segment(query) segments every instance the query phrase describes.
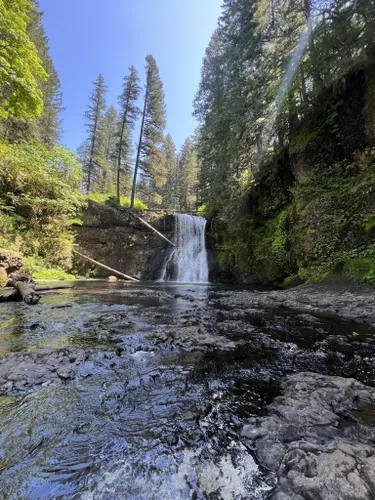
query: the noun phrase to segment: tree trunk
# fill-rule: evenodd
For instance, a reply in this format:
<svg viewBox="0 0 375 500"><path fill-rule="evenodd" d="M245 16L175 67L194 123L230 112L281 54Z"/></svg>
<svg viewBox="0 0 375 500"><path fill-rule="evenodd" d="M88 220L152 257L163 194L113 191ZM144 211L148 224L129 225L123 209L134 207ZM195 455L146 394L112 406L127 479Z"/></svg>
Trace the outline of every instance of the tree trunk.
<svg viewBox="0 0 375 500"><path fill-rule="evenodd" d="M158 231L151 225L145 221L140 217L134 214L133 215L133 216L147 227L157 234L158 236L167 242L174 247L175 247L175 244Z"/></svg>
<svg viewBox="0 0 375 500"><path fill-rule="evenodd" d="M146 92L145 97L144 106L141 125L140 134L137 153L136 161L134 169L133 181L132 188L131 197L130 208L134 208L135 194L137 178L137 174L139 166L140 155L142 146L143 134L145 118L148 97L149 87L149 82L147 82Z"/></svg>
<svg viewBox="0 0 375 500"><path fill-rule="evenodd" d="M73 249L73 253L74 253L84 259L96 265L114 273L117 274L122 277L132 281L138 282L139 280L114 269L91 258Z"/></svg>
<svg viewBox="0 0 375 500"><path fill-rule="evenodd" d="M93 158L95 147L97 128L98 120L98 116L99 110L97 105L95 113L95 118L94 125L92 142L91 147L89 162L88 174L87 183L87 193L89 193L91 188L91 178L92 172Z"/></svg>
<svg viewBox="0 0 375 500"><path fill-rule="evenodd" d="M40 295L35 292L34 288L33 288L28 284L24 282L20 281L16 281L14 284L14 288L16 288L19 292L24 302L29 305L33 305L38 304L38 303L40 299Z"/></svg>
<svg viewBox="0 0 375 500"><path fill-rule="evenodd" d="M116 191L116 195L118 204L120 205L120 175L121 159L123 140L124 131L127 118L128 108L129 103L129 99L128 97L126 104L126 106L123 117L121 131L119 146L117 162L117 170Z"/></svg>

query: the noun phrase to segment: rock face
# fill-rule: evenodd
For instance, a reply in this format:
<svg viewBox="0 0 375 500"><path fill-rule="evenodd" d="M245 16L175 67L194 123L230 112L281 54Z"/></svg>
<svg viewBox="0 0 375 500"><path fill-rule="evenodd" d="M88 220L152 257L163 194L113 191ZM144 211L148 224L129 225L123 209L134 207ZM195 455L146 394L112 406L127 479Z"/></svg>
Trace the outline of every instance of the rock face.
<svg viewBox="0 0 375 500"><path fill-rule="evenodd" d="M84 351L80 349L68 348L55 350L55 349L46 348L35 352L10 353L0 360L0 396L11 394L28 392L31 390L35 390L38 386L51 384L60 381L74 378L77 368L87 357Z"/></svg>
<svg viewBox="0 0 375 500"><path fill-rule="evenodd" d="M80 247L80 251L96 260L124 273L142 279L159 279L165 254L169 251L169 245L132 216L129 210L89 201L87 209L82 214L83 225L76 227L76 241ZM172 237L174 229L174 219L172 215L161 216L146 211L142 216L146 221L168 237ZM76 266L81 272L91 268L95 270L95 275L99 277L106 277L112 273L90 266L81 260L76 259Z"/></svg>
<svg viewBox="0 0 375 500"><path fill-rule="evenodd" d="M208 224L220 253L218 280L229 279L247 283L269 283L276 284L310 280L316 281L329 275L344 279L356 279L375 285L373 244L375 233L373 214L375 210L375 171L373 167L375 156L375 108L374 103L375 65L371 63L361 68L357 68L342 80L342 85L324 89L312 108L308 118L300 121L296 120L291 130L289 143L263 164L254 175L254 181L249 187L238 210L229 218L226 203Z"/></svg>
<svg viewBox="0 0 375 500"><path fill-rule="evenodd" d="M262 465L277 472L278 483L272 496L272 500L358 500L372 500L375 496L375 389L368 387L353 379L333 377L312 373L300 373L286 377L281 386L283 393L269 407L269 415L265 417L253 418L243 428L242 435L255 445L257 455Z"/></svg>

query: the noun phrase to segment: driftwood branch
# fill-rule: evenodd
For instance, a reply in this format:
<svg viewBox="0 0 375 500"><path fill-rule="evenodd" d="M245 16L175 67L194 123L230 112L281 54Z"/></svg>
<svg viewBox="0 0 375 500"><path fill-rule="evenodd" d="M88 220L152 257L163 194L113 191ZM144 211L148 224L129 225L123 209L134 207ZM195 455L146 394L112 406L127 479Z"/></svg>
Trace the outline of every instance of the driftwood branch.
<svg viewBox="0 0 375 500"><path fill-rule="evenodd" d="M158 236L167 242L174 247L175 247L175 244L158 231L151 225L144 220L142 218L135 214L133 214L133 216L147 227L157 234Z"/></svg>
<svg viewBox="0 0 375 500"><path fill-rule="evenodd" d="M74 249L73 248L73 252L80 257L96 265L105 269L126 279L133 281L138 282L139 280L133 277L127 275L110 267L103 264L81 253Z"/></svg>

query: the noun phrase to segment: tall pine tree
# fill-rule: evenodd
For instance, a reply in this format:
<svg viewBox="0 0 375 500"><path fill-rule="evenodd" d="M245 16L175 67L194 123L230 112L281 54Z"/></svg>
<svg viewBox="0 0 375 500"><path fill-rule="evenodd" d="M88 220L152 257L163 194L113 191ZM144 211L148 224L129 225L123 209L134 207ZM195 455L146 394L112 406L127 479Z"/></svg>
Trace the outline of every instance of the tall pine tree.
<svg viewBox="0 0 375 500"><path fill-rule="evenodd" d="M167 173L166 176L166 182L159 191L162 198L164 207L171 209L175 209L179 208L179 195L180 191L179 188L178 165L178 159L174 142L170 134L168 134L165 138L163 147L165 156L165 164Z"/></svg>
<svg viewBox="0 0 375 500"><path fill-rule="evenodd" d="M108 194L113 194L114 183L115 179L115 163L116 143L117 121L118 119L116 110L114 106L110 106L103 115L102 132L99 138L101 142L100 147L102 160L101 163L101 168L94 183L93 182L92 190L96 192Z"/></svg>
<svg viewBox="0 0 375 500"><path fill-rule="evenodd" d="M118 203L120 202L121 186L121 173L125 174L129 174L130 170L130 159L132 147L131 140L131 131L134 127L135 122L139 113L136 103L140 93L139 81L138 74L134 66L131 66L129 75L124 78L123 91L119 98L119 105L118 138L118 142L116 148L116 194Z"/></svg>
<svg viewBox="0 0 375 500"><path fill-rule="evenodd" d="M46 80L39 79L38 83L43 95L43 111L40 117L37 121L37 133L40 140L46 144L50 145L59 140L61 132L61 121L60 114L63 110L62 95L59 77L49 53L49 49L48 38L46 34L42 23L43 13L38 10L39 6L37 0L33 0L35 8L30 15L30 21L28 25L28 31L30 38L37 48L39 56L46 71L48 76Z"/></svg>
<svg viewBox="0 0 375 500"><path fill-rule="evenodd" d="M187 138L182 146L179 158L178 174L179 178L180 198L180 209L189 210L197 208L198 200L198 161L195 147L191 139Z"/></svg>
<svg viewBox="0 0 375 500"><path fill-rule="evenodd" d="M93 84L94 88L90 98L90 103L85 114L87 131L88 133L89 153L82 166L84 174L84 179L85 189L88 194L91 191L93 182L100 177L105 161L105 155L103 145L103 121L104 113L106 108L105 99L107 88L105 84L103 76L100 74Z"/></svg>
<svg viewBox="0 0 375 500"><path fill-rule="evenodd" d="M146 85L142 118L136 161L134 169L133 181L130 207L134 206L135 195L138 171L142 174L142 181L143 190L147 190L149 199L151 199L151 191L155 188L162 186L166 180L166 174L165 157L163 149L163 134L166 122L165 117L165 110L163 86L155 59L150 54L146 58Z"/></svg>

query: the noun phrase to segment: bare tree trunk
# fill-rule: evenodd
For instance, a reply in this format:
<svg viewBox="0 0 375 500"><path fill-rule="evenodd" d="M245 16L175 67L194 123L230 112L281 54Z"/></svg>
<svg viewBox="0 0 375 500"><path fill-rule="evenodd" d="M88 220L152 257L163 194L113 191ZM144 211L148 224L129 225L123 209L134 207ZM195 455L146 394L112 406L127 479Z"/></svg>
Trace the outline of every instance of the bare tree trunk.
<svg viewBox="0 0 375 500"><path fill-rule="evenodd" d="M129 99L127 99L125 111L123 117L121 131L119 146L117 161L117 170L116 191L116 195L118 204L120 205L120 178L121 158L123 142L123 138L127 116L128 111Z"/></svg>
<svg viewBox="0 0 375 500"><path fill-rule="evenodd" d="M139 165L141 149L142 145L145 117L147 105L148 96L149 88L149 81L147 84L143 110L141 126L137 154L134 170L132 189L131 196L130 208L134 208L135 195L137 176Z"/></svg>
<svg viewBox="0 0 375 500"><path fill-rule="evenodd" d="M89 193L91 188L91 178L92 172L93 158L95 147L97 129L98 119L98 115L99 109L98 111L98 106L97 104L95 115L94 127L93 131L93 135L90 154L88 171L87 186L87 193Z"/></svg>
<svg viewBox="0 0 375 500"><path fill-rule="evenodd" d="M139 280L114 269L91 258L73 249L73 253L74 253L84 259L87 260L92 263L107 270L119 275L122 277L132 281L138 282Z"/></svg>

